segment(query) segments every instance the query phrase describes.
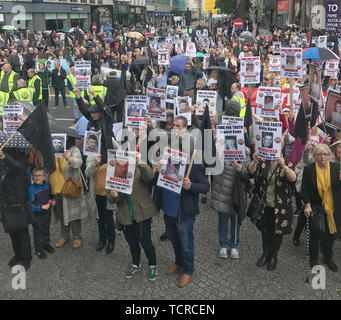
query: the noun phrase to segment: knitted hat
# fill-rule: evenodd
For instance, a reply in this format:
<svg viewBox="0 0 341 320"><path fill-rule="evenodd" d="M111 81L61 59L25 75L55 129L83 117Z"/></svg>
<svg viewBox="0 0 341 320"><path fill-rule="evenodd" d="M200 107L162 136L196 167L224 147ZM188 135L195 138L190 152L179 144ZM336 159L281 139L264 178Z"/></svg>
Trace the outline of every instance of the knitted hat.
<svg viewBox="0 0 341 320"><path fill-rule="evenodd" d="M240 106L239 102L238 102L234 100L230 100L225 107L225 110L224 115L227 116L235 117L239 117L240 111Z"/></svg>

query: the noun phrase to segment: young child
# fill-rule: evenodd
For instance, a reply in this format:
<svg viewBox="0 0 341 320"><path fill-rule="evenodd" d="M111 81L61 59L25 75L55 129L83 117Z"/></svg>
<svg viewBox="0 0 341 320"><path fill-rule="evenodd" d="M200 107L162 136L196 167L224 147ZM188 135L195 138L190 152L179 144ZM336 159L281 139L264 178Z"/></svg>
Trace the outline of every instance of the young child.
<svg viewBox="0 0 341 320"><path fill-rule="evenodd" d="M35 168L32 172L33 184L30 186L28 191L29 195L29 200L31 205L34 218L33 227L34 241L35 249L37 256L41 259L46 259L47 256L44 250L50 253L54 253L55 249L50 245L50 243L51 206L55 206L55 201L52 196L50 186L48 182L46 182L47 177L47 173L45 168Z"/></svg>

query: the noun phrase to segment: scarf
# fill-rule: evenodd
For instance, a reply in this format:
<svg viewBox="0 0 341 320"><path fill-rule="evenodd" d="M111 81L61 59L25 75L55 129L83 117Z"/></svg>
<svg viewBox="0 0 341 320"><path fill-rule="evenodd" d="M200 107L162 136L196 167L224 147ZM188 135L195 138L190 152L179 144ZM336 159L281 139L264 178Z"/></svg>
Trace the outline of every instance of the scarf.
<svg viewBox="0 0 341 320"><path fill-rule="evenodd" d="M334 234L337 232L334 217L334 204L331 186L330 169L330 164L329 162L325 171L323 172L316 162L315 164L317 177L317 182L318 192L322 200L323 207L327 217L327 222L330 234Z"/></svg>

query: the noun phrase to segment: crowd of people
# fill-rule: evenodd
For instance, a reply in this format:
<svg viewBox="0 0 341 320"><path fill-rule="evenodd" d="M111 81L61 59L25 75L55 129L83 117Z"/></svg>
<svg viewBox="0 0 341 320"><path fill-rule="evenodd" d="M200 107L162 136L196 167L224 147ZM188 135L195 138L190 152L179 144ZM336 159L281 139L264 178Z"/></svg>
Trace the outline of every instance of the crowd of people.
<svg viewBox="0 0 341 320"><path fill-rule="evenodd" d="M251 121L247 121L248 97L241 84L241 58L259 56L261 61L260 83L251 86L290 88L290 81L276 72L269 71L269 59L274 53L273 42L280 41L283 47L309 48L312 44L312 31L275 28L272 34L263 34L258 28L254 40L247 41L234 31L230 21L222 21L202 42L195 30L208 29L202 26L193 29L191 34L174 25L159 26L149 25L137 26L136 30L116 29L96 33L78 29L71 34L58 32L30 34L27 39L18 34L3 35L0 40L0 117L3 105L20 102L26 102L49 110L60 111L64 109L58 102L61 93L64 108L69 109L66 95L69 91L74 117L73 129L83 138L86 131L101 132L100 156L86 156L82 153L84 140L68 136L62 158L56 158L56 171L48 172L44 166L44 160L37 149L4 148L0 153L0 193L2 220L5 232L10 234L15 256L9 261L10 267L20 264L29 269L32 258L29 225L33 225L34 250L40 259L44 259L57 248L64 246L72 239L72 246L76 249L82 245L82 220L94 212L97 220L99 241L94 250L110 254L114 251L116 235L122 232L129 246L132 262L125 274L126 279L133 277L141 268L141 245L147 257L149 266L148 280L153 281L158 277L157 254L152 239L152 218L158 212L163 211L165 231L159 238L172 241L174 263L165 271L168 276L180 272L178 286L183 287L190 282L194 269L194 236L193 227L200 207L199 202L209 201L211 206L218 214L217 241L219 245L218 256L223 259L239 259L238 244L244 240L239 236L243 218L250 210L246 203L257 198L263 207L258 218L252 217L252 221L262 234L263 253L256 261L258 267L267 266L268 270L275 270L283 236L293 233L293 245L298 246L307 217L311 216L311 227L309 252L311 268L319 264L319 247L329 269L335 272L339 269L333 260L333 243L341 230L341 155L340 128L321 130L318 121L312 126L307 123L305 140L295 135L295 112L281 101L276 105L278 119L262 117L254 112L249 113L254 120L282 122L282 155L274 160L265 160L256 153ZM185 164L189 175L183 178L181 192L177 193L156 185L161 171L162 161L152 161L143 150L155 148L160 155L164 150L149 138L154 130L165 132L170 147L187 152L191 160L197 137L194 132L203 128L206 115L196 115L198 90L217 91L216 113L210 116L210 125L217 148L216 128L222 121L222 116L245 118L244 132L246 151L246 161L215 160L219 172L210 171L208 176L205 164ZM134 138L123 141L112 129L118 123L124 123L126 95L147 95L147 87L165 89L169 86L178 87L177 97L191 97L191 126L187 118L178 114L172 103L167 103L167 121L154 121L142 108L129 111L128 116L144 117L144 125L129 129ZM108 150L118 149L125 143L136 156L134 179L131 195L106 187L106 174L108 167ZM169 57L182 56L186 51L186 42L190 40L196 44L197 57L189 57L182 72L176 72L168 66L158 64L158 52L149 45L153 41L163 42L168 37L183 41L183 50L175 50L175 44L168 47ZM91 61L91 86L86 90L77 89L75 61ZM337 76L323 77L323 91L329 90L340 91L340 71ZM60 223L61 237L55 244L51 244L50 229L52 214ZM67 181L79 182L81 186L76 197L66 196L63 190ZM319 214L325 228L320 232L313 228L313 218ZM294 83L303 85L309 82L309 60L304 75ZM245 201L242 209L235 206L236 189ZM204 54L209 54L209 65L204 67ZM296 227L293 232L293 215L298 217ZM341 53L336 42L333 46L340 58ZM54 105L50 100L50 92L54 88ZM151 99L150 111L159 103ZM129 32L141 33L130 38ZM272 148L267 143L264 136L264 147Z"/></svg>

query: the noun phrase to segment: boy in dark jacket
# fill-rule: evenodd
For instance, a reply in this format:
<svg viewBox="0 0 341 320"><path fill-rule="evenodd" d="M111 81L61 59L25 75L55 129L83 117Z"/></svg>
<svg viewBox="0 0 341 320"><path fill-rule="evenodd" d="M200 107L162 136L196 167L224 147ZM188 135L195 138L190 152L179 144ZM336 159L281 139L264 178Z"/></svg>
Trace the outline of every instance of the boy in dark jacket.
<svg viewBox="0 0 341 320"><path fill-rule="evenodd" d="M46 172L44 168L35 168L32 172L32 176L34 183L30 186L28 190L29 196L29 201L31 205L34 218L33 227L34 241L35 249L37 256L41 259L46 259L47 257L46 252L45 254L44 249L50 253L54 253L55 249L50 245L50 243L51 206L56 205L52 195L49 183L45 181L46 179Z"/></svg>

